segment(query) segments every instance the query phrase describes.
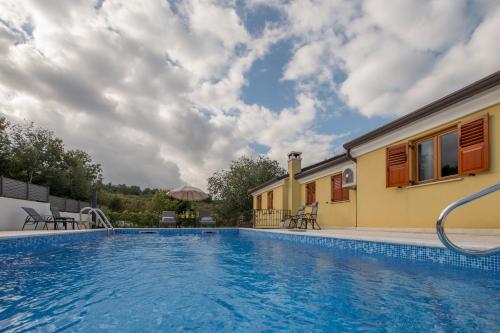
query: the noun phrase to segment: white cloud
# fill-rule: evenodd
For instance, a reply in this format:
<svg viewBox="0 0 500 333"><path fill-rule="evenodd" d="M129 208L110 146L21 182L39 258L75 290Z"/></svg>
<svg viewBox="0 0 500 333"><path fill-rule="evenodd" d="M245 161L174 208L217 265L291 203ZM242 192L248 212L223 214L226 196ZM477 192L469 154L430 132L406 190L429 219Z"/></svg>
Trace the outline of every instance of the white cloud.
<svg viewBox="0 0 500 333"><path fill-rule="evenodd" d="M237 156L254 153L251 144L269 146L269 156L285 163L286 153L291 150L304 150L305 165L329 157L350 129L342 133L321 134L314 130L319 114L331 111L315 88L327 86L350 106L367 116L401 114L497 69L500 65L498 36L500 17L499 5L492 0L473 3L461 1L412 1L398 2L325 0L283 1L251 1L241 10L272 6L282 11L285 21L267 25L257 37L246 30L233 1L188 0L172 3L160 0L138 1L107 0L97 9L94 1L30 1L0 0L0 112L13 120L28 119L53 130L72 148L86 149L104 167L106 180L146 186L172 187L186 182L205 188L207 177ZM248 105L242 99L242 88L248 85L248 73L257 59L263 59L273 45L285 38L293 41L293 55L283 70L283 80L293 80L296 89L295 104L277 112L260 105ZM342 82L333 82L339 72L346 76Z"/></svg>
<svg viewBox="0 0 500 333"><path fill-rule="evenodd" d="M283 78L288 80L311 81L321 84L330 81L336 71L344 72L347 78L338 85L332 83L332 92L340 95L348 105L367 116L382 115L401 115L499 69L500 65L498 35L500 28L499 12L500 8L494 1L484 1L476 3L464 1L398 1L392 2L376 1L293 1L290 7L282 7L289 16L290 30L297 39L299 45L287 67ZM314 19L306 19L315 12Z"/></svg>

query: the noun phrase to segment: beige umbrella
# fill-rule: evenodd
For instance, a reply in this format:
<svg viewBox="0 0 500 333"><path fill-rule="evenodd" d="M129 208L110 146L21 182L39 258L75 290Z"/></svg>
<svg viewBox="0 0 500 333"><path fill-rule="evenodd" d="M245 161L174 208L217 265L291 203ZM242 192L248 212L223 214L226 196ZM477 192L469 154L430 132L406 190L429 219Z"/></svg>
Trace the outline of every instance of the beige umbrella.
<svg viewBox="0 0 500 333"><path fill-rule="evenodd" d="M204 192L200 189L195 187L189 186L182 186L180 187L170 191L168 195L174 198L179 200L190 201L201 201L206 199L210 196Z"/></svg>

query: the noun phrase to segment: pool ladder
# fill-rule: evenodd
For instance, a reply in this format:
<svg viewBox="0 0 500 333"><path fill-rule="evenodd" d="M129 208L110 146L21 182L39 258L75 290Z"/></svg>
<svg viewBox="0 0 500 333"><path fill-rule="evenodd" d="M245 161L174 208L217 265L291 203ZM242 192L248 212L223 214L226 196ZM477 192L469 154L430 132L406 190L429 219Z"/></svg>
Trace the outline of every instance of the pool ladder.
<svg viewBox="0 0 500 333"><path fill-rule="evenodd" d="M108 232L109 235L110 231L114 231L114 229L111 223L105 214L99 208L85 207L80 210L80 220L82 220L82 214L87 214L87 221L91 222L90 221L92 215L96 216L96 224L97 228L100 225L104 227Z"/></svg>
<svg viewBox="0 0 500 333"><path fill-rule="evenodd" d="M457 252L464 255L485 256L500 254L500 247L498 247L486 250L480 250L464 249L453 243L446 235L444 228L445 221L449 214L455 209L461 206L469 203L482 197L495 192L500 189L500 182L476 193L466 197L458 200L452 203L443 210L440 215L438 219L436 224L436 228L437 234L442 243L449 249Z"/></svg>

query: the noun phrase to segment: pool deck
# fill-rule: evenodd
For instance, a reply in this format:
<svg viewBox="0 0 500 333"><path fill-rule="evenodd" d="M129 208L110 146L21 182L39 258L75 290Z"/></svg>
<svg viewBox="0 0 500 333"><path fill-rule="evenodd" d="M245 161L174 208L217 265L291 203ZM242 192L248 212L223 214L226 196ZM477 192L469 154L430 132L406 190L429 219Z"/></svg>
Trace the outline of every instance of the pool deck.
<svg viewBox="0 0 500 333"><path fill-rule="evenodd" d="M438 238L435 229L398 229L382 228L378 229L370 228L331 228L333 229L311 230L291 230L269 229L256 229L260 231L276 233L299 234L311 236L328 237L343 239L369 241L431 247L444 247ZM464 248L482 250L500 246L500 229L448 229L446 232L449 239Z"/></svg>
<svg viewBox="0 0 500 333"><path fill-rule="evenodd" d="M49 235L64 234L72 234L86 232L96 232L104 230L102 229L81 229L79 230L29 230L7 231L0 231L0 240L6 238L30 237L39 236Z"/></svg>
<svg viewBox="0 0 500 333"><path fill-rule="evenodd" d="M331 229L298 231L292 230L268 229L246 229L263 232L294 234L298 234L316 237L329 237L343 239L369 241L420 246L435 247L444 247L438 238L434 229L394 229L354 228L335 228ZM500 246L500 229L447 229L447 235L452 241L463 247L470 249L487 249ZM0 239L11 238L41 236L46 235L91 232L99 231L99 229L85 229L83 230L36 230L14 231L0 231Z"/></svg>

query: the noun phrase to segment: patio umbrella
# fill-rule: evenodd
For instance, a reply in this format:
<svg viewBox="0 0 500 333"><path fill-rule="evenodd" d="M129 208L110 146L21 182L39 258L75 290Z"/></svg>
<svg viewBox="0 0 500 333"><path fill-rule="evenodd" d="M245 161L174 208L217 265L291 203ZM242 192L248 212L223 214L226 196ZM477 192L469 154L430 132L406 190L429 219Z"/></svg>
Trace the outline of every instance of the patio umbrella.
<svg viewBox="0 0 500 333"><path fill-rule="evenodd" d="M168 195L174 198L179 200L190 201L201 201L206 199L210 196L204 192L200 189L195 187L189 186L182 186L180 187L170 191Z"/></svg>

